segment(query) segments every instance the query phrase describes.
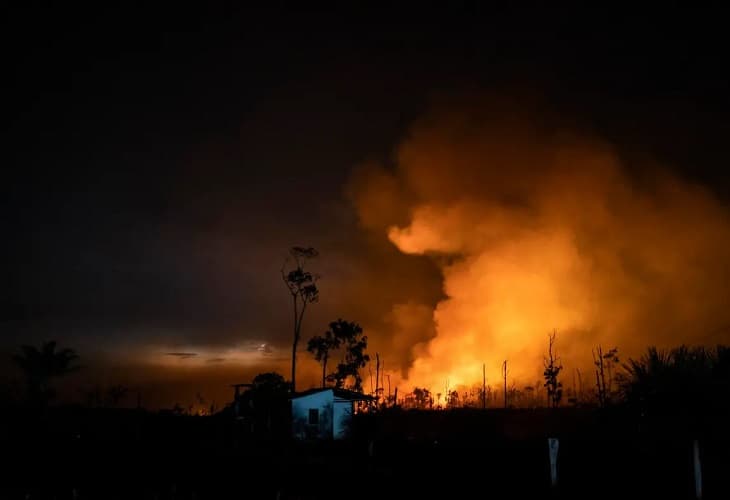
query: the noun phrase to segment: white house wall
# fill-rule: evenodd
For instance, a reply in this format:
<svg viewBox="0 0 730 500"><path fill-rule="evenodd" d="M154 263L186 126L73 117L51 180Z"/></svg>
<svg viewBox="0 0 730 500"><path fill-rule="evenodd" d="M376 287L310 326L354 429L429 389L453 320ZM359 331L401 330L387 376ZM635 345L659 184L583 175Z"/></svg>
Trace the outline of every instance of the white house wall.
<svg viewBox="0 0 730 500"><path fill-rule="evenodd" d="M335 398L333 408L333 435L334 439L342 439L348 437L350 430L350 424L353 412L353 405L352 401Z"/></svg>
<svg viewBox="0 0 730 500"><path fill-rule="evenodd" d="M319 427L316 437L321 438L327 439L333 437L333 414L334 396L332 391L328 390L292 399L292 422L294 437L300 439L304 439L316 436L308 435L308 422L310 409L319 409Z"/></svg>

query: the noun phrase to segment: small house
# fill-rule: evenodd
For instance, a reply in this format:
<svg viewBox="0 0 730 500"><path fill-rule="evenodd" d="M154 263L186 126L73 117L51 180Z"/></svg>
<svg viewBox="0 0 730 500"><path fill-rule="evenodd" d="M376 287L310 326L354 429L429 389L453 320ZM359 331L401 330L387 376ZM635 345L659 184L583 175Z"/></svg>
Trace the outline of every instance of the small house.
<svg viewBox="0 0 730 500"><path fill-rule="evenodd" d="M349 436L351 419L356 409L356 403L369 402L375 400L371 396L343 389L333 388L319 388L298 393L291 397L292 421L292 431L295 439L343 439Z"/></svg>

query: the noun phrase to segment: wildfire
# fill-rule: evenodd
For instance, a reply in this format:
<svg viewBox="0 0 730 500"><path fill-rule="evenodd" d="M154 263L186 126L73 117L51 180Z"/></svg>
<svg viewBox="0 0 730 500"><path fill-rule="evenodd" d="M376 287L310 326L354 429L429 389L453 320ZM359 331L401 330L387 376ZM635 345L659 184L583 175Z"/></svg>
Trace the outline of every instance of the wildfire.
<svg viewBox="0 0 730 500"><path fill-rule="evenodd" d="M630 173L609 145L593 138L536 130L529 120L471 111L463 113L435 113L414 128L409 139L399 147L395 172L373 166L358 186L356 203L364 225L385 235L402 253L433 256L442 273L444 298L436 305L431 318L437 336L413 347L414 360L407 373L407 385L437 389L481 382L483 363L492 382L499 378L502 361L509 360L509 379L532 384L541 377L549 332L557 328L557 350L566 366L583 368L591 363L591 348L598 344L615 346L632 355L649 345L703 342L706 335L730 324L727 299L730 288L730 221L726 208L705 189L681 180L667 170L654 168ZM394 307L394 314L407 314L410 309Z"/></svg>

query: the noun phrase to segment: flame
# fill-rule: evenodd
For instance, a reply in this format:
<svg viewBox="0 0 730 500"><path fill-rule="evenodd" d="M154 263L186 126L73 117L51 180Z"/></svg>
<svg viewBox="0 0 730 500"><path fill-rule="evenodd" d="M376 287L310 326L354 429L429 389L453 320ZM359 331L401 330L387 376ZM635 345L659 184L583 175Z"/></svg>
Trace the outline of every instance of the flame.
<svg viewBox="0 0 730 500"><path fill-rule="evenodd" d="M408 385L435 388L481 383L483 363L492 382L498 380L503 360L508 360L509 379L532 383L541 377L548 336L556 328L558 353L568 369L589 367L592 346L618 346L623 355L636 355L647 346L726 341L730 315L727 299L730 288L730 221L727 209L706 189L679 178L669 170L650 165L631 172L609 144L580 134L539 130L525 114L485 113L482 108L467 111L439 110L417 124L398 150L395 170L369 166L370 175L359 174L355 200L363 225L384 235L404 254L432 256L442 273L444 298L431 310L436 336L411 345L413 359L406 376Z"/></svg>

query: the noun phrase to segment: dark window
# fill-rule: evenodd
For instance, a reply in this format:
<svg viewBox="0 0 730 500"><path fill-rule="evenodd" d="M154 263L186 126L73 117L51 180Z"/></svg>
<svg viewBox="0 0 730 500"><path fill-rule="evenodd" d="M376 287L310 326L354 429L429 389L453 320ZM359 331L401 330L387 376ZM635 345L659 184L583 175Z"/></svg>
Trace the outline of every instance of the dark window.
<svg viewBox="0 0 730 500"><path fill-rule="evenodd" d="M317 409L309 409L309 414L308 423L311 425L318 425L319 423L319 410Z"/></svg>

